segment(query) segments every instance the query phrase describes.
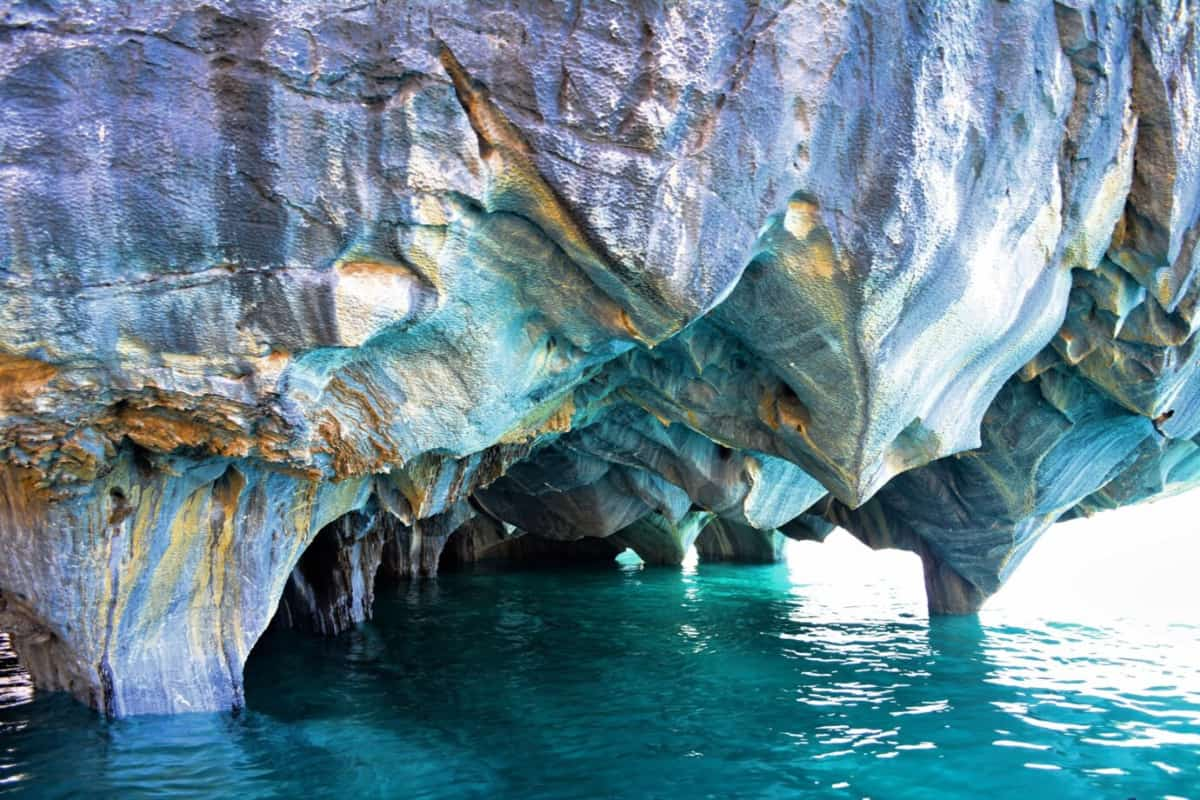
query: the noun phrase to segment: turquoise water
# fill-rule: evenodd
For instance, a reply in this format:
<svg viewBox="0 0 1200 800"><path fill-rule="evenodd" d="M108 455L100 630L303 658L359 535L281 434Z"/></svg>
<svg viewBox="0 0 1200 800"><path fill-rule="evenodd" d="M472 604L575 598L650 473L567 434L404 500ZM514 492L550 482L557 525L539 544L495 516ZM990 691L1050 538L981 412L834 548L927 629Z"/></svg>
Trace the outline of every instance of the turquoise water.
<svg viewBox="0 0 1200 800"><path fill-rule="evenodd" d="M10 660L0 676L0 775L0 793L45 796L298 798L308 796L451 798L765 797L910 798L1107 798L1200 797L1200 679L1196 657L1200 628L1179 623L1072 624L1052 621L927 620L917 586L865 575L865 583L823 583L793 557L792 563L766 567L703 565L674 569L614 569L444 576L380 598L375 621L332 641L275 633L259 643L247 668L248 710L241 715L192 715L107 722L59 695L29 701Z"/></svg>

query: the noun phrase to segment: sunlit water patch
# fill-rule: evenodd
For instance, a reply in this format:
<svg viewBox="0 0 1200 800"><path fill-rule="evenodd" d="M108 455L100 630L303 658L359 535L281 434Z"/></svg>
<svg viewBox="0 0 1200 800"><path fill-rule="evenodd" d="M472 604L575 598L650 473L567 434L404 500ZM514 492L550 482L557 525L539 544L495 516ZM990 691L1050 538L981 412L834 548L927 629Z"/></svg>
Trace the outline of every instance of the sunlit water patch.
<svg viewBox="0 0 1200 800"><path fill-rule="evenodd" d="M332 641L272 633L255 650L247 671L248 710L239 716L212 714L106 722L63 697L29 695L1 660L0 792L48 796L379 797L458 798L744 797L1018 798L1200 797L1200 628L1187 620L1048 619L1004 598L979 620L925 618L918 563L910 555L870 553L839 537L825 546L795 546L787 563L767 568L689 564L680 570L624 566L607 570L449 575L379 599L376 621Z"/></svg>

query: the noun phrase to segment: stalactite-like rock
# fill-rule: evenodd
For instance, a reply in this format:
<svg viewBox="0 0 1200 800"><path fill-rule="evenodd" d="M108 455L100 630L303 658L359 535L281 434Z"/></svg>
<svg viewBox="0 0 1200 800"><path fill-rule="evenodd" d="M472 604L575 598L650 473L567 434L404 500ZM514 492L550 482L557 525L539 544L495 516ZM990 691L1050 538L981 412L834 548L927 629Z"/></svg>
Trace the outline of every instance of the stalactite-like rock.
<svg viewBox="0 0 1200 800"><path fill-rule="evenodd" d="M353 511L322 529L305 551L290 575L275 618L281 626L307 630L328 636L335 635L371 617L374 600L374 586L389 529L376 512L370 515Z"/></svg>
<svg viewBox="0 0 1200 800"><path fill-rule="evenodd" d="M292 582L280 618L332 633L368 616L374 582L435 575L439 562L604 560L628 545L652 563L676 563L692 539L703 556L770 561L784 537L821 539L836 522L872 546L908 548L922 556L932 611L968 613L987 600L1048 525L1200 484L1200 249L1200 50L1195 3L1073 0L1061 3L949 2L932 9L892 0L815 3L682 2L653 6L408 1L334 8L327 3L224 0L210 4L13 3L0 16L0 617L41 688L62 688L112 715L234 707L241 702L241 664Z"/></svg>
<svg viewBox="0 0 1200 800"><path fill-rule="evenodd" d="M409 525L404 524L394 517L386 515L380 520L383 542L381 569L384 577L393 580L415 577L427 577L436 575L444 546L453 533L470 523L474 512L463 502L458 502L451 508L434 516L418 520Z"/></svg>
<svg viewBox="0 0 1200 800"><path fill-rule="evenodd" d="M1134 460L1142 443L1156 435L1150 420L1129 413L1089 389L1084 380L1054 368L1028 384L1015 380L1005 387L984 418L982 447L902 474L858 510L832 503L830 517L873 547L898 547L915 550L925 560L927 585L944 587L936 593L950 598L947 602L931 594L931 608L953 612L975 607L1000 587L1042 532L1073 507L1120 475ZM955 598L962 596L976 598L964 603Z"/></svg>
<svg viewBox="0 0 1200 800"><path fill-rule="evenodd" d="M0 560L0 582L14 645L39 686L65 690L111 714L182 711L238 706L242 703L241 673L245 658L270 619L292 569L317 532L341 516L363 506L370 495L370 480L322 483L223 459L194 460L180 456L155 456L127 446L117 453L105 474L68 497L49 496L32 469L11 466L4 468L0 529L6 556Z"/></svg>

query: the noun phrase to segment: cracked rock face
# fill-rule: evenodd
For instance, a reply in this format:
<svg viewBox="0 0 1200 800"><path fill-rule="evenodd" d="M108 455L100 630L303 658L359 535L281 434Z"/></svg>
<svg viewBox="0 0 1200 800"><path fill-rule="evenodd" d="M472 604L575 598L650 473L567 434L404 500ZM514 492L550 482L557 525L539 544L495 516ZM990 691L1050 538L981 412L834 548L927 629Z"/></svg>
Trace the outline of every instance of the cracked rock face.
<svg viewBox="0 0 1200 800"><path fill-rule="evenodd" d="M402 2L350 6L231 0L206 5L12 2L0 14L0 617L39 686L66 690L112 715L238 707L243 661L271 621L331 635L368 617L376 584L479 562L566 563L607 560L628 546L648 564L677 564L692 545L705 560L772 561L785 537L819 539L840 524L871 546L908 548L922 557L932 612L973 612L1053 522L1185 490L1200 482L1200 224L1200 51L1194 2L945 3L925 11L903 2L600 4Z"/></svg>

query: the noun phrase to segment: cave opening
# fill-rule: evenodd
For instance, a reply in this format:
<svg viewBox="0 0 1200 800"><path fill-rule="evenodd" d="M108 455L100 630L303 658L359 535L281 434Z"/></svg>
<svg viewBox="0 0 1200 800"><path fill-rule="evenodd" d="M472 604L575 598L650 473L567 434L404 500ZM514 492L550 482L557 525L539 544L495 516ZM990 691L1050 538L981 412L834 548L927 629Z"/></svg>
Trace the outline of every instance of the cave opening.
<svg viewBox="0 0 1200 800"><path fill-rule="evenodd" d="M781 561L786 536L774 530L760 530L746 525L717 518L704 526L693 543L700 563L715 562L726 562L756 564L769 564Z"/></svg>
<svg viewBox="0 0 1200 800"><path fill-rule="evenodd" d="M515 530L506 530L504 524L488 517L480 516L465 524L448 537L438 563L438 574L480 570L487 571L554 568L593 567L616 564L615 558L626 549L624 545L610 538L584 537L573 540L557 540Z"/></svg>
<svg viewBox="0 0 1200 800"><path fill-rule="evenodd" d="M616 555L614 560L619 565L623 567L641 567L645 565L645 561L633 547L627 547Z"/></svg>
<svg viewBox="0 0 1200 800"><path fill-rule="evenodd" d="M369 618L373 610L376 582L389 540L395 537L395 528L389 524L390 516L374 507L347 513L321 529L299 558L290 573L269 627L294 629L326 636L333 636Z"/></svg>
<svg viewBox="0 0 1200 800"><path fill-rule="evenodd" d="M288 653L303 652L314 670L333 670L337 666L326 657L342 647L333 641L343 634L353 631L373 616L377 592L388 579L390 558L394 569L401 556L398 548L408 543L406 526L371 501L362 509L349 512L321 528L293 565L267 627L248 653L242 670L246 697L269 697L278 681L286 677L280 671Z"/></svg>
<svg viewBox="0 0 1200 800"><path fill-rule="evenodd" d="M88 679L87 666L80 663L77 653L58 635L53 627L38 613L28 596L0 588L0 709L32 702L36 690L52 691L65 690L71 692L79 699L96 707L102 707L103 699L96 696L96 687Z"/></svg>
<svg viewBox="0 0 1200 800"><path fill-rule="evenodd" d="M920 556L910 551L895 549L873 549L843 528L834 528L820 539L788 539L781 552L789 583L803 588L806 606L813 610L831 614L850 609L863 618L922 617L927 615L923 565Z"/></svg>
<svg viewBox="0 0 1200 800"><path fill-rule="evenodd" d="M504 541L508 533L502 523L489 516L480 514L461 525L448 536L441 550L437 565L437 573L441 574L465 571L476 567L480 562L487 561L489 552Z"/></svg>
<svg viewBox="0 0 1200 800"><path fill-rule="evenodd" d="M12 635L5 631L0 631L0 709L22 705L33 701L35 689L32 676L21 660L12 640Z"/></svg>

